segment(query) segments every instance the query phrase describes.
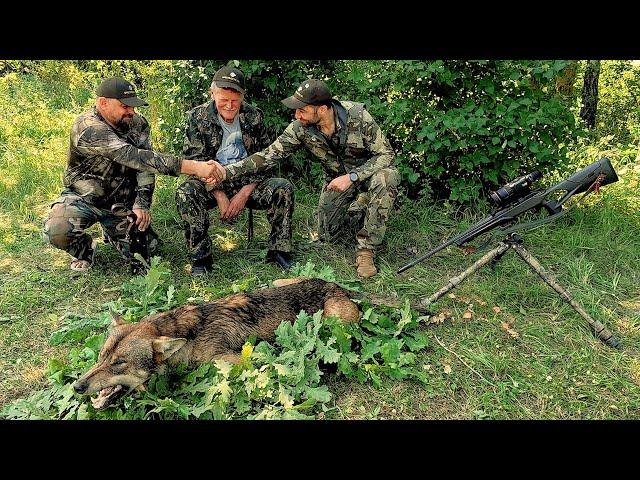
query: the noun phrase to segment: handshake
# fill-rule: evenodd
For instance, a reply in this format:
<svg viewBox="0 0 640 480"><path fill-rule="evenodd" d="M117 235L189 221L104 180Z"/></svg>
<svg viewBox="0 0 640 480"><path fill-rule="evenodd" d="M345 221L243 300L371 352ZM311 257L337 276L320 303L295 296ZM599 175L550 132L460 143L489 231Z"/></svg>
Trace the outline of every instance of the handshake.
<svg viewBox="0 0 640 480"><path fill-rule="evenodd" d="M215 185L215 184L223 182L226 178L226 170L221 164L214 160L205 161L197 161L184 159L182 165L181 173L198 177L203 181L209 184Z"/></svg>

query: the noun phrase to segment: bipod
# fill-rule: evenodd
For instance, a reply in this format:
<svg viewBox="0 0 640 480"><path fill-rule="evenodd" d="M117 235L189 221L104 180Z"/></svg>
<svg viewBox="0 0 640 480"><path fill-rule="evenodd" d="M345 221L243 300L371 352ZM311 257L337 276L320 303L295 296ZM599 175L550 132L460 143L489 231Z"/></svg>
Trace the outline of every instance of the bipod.
<svg viewBox="0 0 640 480"><path fill-rule="evenodd" d="M619 341L598 321L592 318L586 311L558 282L550 273L546 271L537 259L523 246L524 242L523 238L515 233L511 233L494 248L457 276L452 278L445 286L425 300L420 301L419 305L425 309L474 273L481 268L491 262L493 267L506 254L509 249L513 249L528 266L541 277L543 281L553 289L583 317L589 324L597 338L609 346L615 348L621 349Z"/></svg>

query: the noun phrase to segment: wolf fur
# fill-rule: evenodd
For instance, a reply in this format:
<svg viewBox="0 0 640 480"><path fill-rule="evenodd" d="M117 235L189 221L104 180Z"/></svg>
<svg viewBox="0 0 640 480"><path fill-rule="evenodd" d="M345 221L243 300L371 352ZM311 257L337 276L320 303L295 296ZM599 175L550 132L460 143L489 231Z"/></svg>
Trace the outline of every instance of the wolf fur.
<svg viewBox="0 0 640 480"><path fill-rule="evenodd" d="M241 293L197 305L189 305L147 317L136 323L128 323L115 316L111 329L100 352L96 365L78 379L74 384L75 391L82 394L101 393L91 401L96 409L106 408L118 398L135 389L144 389L143 385L153 372L162 372L168 366L173 366L181 363L193 366L220 358L236 364L240 361L239 351L251 335L269 341L275 340L275 329L284 321L294 322L299 312L304 309L309 315L323 309L323 317L336 316L346 323L357 322L361 316L358 307L351 299L354 293L335 284L318 279L299 278L274 281L275 287L261 290L254 293Z"/></svg>

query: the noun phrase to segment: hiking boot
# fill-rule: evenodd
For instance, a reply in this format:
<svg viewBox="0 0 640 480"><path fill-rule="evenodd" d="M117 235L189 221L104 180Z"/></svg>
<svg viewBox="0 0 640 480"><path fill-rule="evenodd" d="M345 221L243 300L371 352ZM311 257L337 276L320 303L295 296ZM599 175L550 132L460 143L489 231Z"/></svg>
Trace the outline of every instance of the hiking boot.
<svg viewBox="0 0 640 480"><path fill-rule="evenodd" d="M368 278L376 274L377 270L374 261L375 254L373 250L368 249L358 248L356 254L356 259L357 273L360 278Z"/></svg>
<svg viewBox="0 0 640 480"><path fill-rule="evenodd" d="M290 269L295 263L295 261L290 253L277 250L268 250L265 261L268 263L276 263L286 270Z"/></svg>
<svg viewBox="0 0 640 480"><path fill-rule="evenodd" d="M202 259L192 262L191 272L191 276L196 277L200 277L212 271L212 258L213 257L209 256Z"/></svg>

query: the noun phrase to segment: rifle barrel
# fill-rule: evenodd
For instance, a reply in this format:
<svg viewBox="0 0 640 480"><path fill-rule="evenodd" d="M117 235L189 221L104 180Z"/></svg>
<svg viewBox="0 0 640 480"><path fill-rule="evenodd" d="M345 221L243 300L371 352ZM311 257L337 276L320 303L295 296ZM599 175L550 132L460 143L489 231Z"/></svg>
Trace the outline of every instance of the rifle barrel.
<svg viewBox="0 0 640 480"><path fill-rule="evenodd" d="M489 216L484 220L458 235L452 238L425 254L410 262L398 269L397 273L401 273L445 248L453 244L460 245L491 229L496 221L499 223L499 217L497 220L496 216Z"/></svg>

